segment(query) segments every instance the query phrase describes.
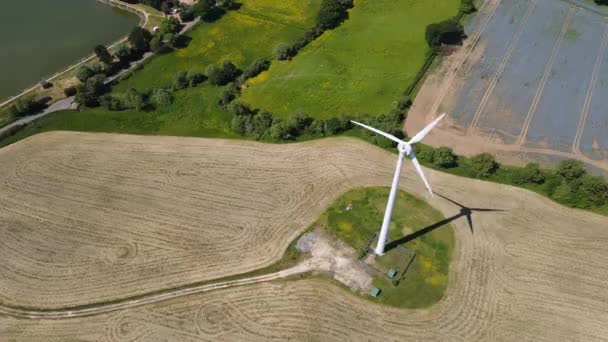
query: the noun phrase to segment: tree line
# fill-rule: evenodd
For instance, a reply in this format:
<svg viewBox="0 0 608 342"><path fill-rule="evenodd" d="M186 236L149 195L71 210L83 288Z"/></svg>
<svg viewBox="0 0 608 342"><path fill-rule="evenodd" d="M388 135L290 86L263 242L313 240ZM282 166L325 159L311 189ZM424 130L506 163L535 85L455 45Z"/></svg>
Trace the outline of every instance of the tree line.
<svg viewBox="0 0 608 342"><path fill-rule="evenodd" d="M348 18L348 10L354 6L353 0L323 0L316 18L316 24L312 28L305 32L303 36L290 45L282 43L276 46L275 51L275 58L278 60L289 60L296 56L301 49L320 36L327 30L333 29L337 27Z"/></svg>

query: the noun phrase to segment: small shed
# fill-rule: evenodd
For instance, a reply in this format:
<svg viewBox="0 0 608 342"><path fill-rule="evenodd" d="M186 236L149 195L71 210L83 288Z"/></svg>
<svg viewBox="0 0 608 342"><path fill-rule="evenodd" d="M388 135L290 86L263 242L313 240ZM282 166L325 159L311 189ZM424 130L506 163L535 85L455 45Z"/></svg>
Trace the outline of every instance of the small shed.
<svg viewBox="0 0 608 342"><path fill-rule="evenodd" d="M388 271L388 275L390 278L394 278L397 274L397 272L394 268L390 268Z"/></svg>
<svg viewBox="0 0 608 342"><path fill-rule="evenodd" d="M370 295L375 298L379 296L381 292L381 290L379 288L375 287L373 287L370 292Z"/></svg>

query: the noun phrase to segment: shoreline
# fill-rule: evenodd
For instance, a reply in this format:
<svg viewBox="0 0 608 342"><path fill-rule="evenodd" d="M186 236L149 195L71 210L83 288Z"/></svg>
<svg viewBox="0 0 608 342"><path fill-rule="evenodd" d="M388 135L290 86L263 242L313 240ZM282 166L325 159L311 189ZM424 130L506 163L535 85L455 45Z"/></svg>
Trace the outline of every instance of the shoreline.
<svg viewBox="0 0 608 342"><path fill-rule="evenodd" d="M135 14L139 17L139 22L137 26L144 27L149 23L149 14L143 10L125 3L120 3L113 0L95 0L98 2ZM42 79L51 82L63 76L95 58L95 54L91 54L84 57L48 77L42 77ZM40 84L34 84L34 85L22 91L16 95L10 97L0 103L0 110L4 110L8 106L22 97L40 89ZM127 35L107 46L109 50L126 41L128 37L128 33ZM50 103L51 104L64 98L53 98ZM2 128L15 120L9 121L0 126Z"/></svg>

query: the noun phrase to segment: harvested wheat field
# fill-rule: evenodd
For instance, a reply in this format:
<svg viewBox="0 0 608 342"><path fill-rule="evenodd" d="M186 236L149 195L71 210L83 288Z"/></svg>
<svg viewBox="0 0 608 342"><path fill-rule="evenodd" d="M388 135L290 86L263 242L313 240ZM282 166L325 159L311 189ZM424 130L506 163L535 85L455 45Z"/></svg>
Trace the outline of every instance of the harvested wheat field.
<svg viewBox="0 0 608 342"><path fill-rule="evenodd" d="M98 302L248 271L278 260L288 243L341 194L354 187L389 184L394 168L395 156L359 140L329 139L299 144L277 145L222 140L67 133L57 132L34 136L0 151L1 185L0 240L0 296L3 304L50 308ZM525 190L425 170L437 193L468 206L505 210L501 212L473 212L474 235L463 218L454 221L457 244L452 258L447 295L439 304L424 310L398 310L371 303L324 279L312 279L266 282L185 296L90 317L49 320L35 320L0 316L0 335L9 340L64 340L68 339L133 341L138 340L380 340L430 339L449 340L599 340L608 336L608 249L608 218L563 207ZM400 187L428 201L448 217L459 213L460 208L439 197L430 200L407 162Z"/></svg>

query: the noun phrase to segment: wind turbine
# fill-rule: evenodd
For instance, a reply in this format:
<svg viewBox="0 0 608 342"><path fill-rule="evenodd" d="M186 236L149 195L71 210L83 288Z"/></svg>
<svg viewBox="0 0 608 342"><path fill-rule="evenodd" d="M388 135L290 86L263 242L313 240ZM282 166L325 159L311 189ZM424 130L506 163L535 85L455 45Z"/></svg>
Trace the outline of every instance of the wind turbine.
<svg viewBox="0 0 608 342"><path fill-rule="evenodd" d="M378 256L384 254L387 235L389 229L391 216L396 195L403 161L406 155L408 155L417 171L424 184L433 198L433 192L427 180L417 159L414 151L411 145L420 142L438 123L445 116L445 112L437 118L407 142L400 139L390 134L364 124L350 120L355 124L385 137L397 143L398 145L399 156L397 162L396 170L394 175L387 205L385 211L383 222L375 251Z"/></svg>

